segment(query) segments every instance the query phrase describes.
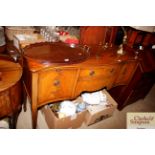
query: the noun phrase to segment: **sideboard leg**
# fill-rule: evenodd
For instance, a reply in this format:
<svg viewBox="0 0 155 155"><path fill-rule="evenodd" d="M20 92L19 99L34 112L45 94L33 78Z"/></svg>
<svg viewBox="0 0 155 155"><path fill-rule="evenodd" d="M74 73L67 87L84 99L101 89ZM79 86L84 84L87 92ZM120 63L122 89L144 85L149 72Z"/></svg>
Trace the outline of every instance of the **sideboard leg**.
<svg viewBox="0 0 155 155"><path fill-rule="evenodd" d="M27 110L27 97L28 97L25 84L23 81L23 109L25 113Z"/></svg>
<svg viewBox="0 0 155 155"><path fill-rule="evenodd" d="M27 96L25 90L23 93L23 108L25 113L27 110L27 104L26 106L27 102Z"/></svg>
<svg viewBox="0 0 155 155"><path fill-rule="evenodd" d="M17 120L19 115L19 112L17 112L13 114L9 119L9 128L12 129L16 129Z"/></svg>
<svg viewBox="0 0 155 155"><path fill-rule="evenodd" d="M31 103L32 111L32 125L33 129L35 129L37 125L37 117L38 111L37 110L38 100L37 95L38 97L38 73L34 73L33 75L32 73L32 99Z"/></svg>
<svg viewBox="0 0 155 155"><path fill-rule="evenodd" d="M32 106L32 125L33 129L36 129L37 123L37 117L38 113L37 108L36 108Z"/></svg>
<svg viewBox="0 0 155 155"><path fill-rule="evenodd" d="M13 129L13 116L9 117L9 128L12 129Z"/></svg>

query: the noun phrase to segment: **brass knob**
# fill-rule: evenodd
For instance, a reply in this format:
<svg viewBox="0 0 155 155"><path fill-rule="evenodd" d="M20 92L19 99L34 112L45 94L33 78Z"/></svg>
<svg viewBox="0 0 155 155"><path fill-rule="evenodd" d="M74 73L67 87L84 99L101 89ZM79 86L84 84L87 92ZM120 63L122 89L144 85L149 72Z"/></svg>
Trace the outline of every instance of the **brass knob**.
<svg viewBox="0 0 155 155"><path fill-rule="evenodd" d="M90 71L89 75L92 76L95 74L95 71L91 70L93 71Z"/></svg>
<svg viewBox="0 0 155 155"><path fill-rule="evenodd" d="M59 86L60 85L60 81L59 80L55 80L54 82L54 86Z"/></svg>

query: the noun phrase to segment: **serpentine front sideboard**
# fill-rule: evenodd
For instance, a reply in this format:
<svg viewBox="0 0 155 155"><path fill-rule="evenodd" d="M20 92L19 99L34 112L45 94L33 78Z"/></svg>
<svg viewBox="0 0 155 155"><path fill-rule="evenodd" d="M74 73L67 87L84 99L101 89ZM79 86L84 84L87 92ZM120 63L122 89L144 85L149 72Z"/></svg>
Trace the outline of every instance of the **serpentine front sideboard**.
<svg viewBox="0 0 155 155"><path fill-rule="evenodd" d="M126 52L125 55L118 55L117 52L118 47L116 46L106 48L102 46L93 46L90 48L86 46L71 46L67 45L63 43L37 43L28 46L23 49L23 68L24 72L23 75L24 83L26 90L31 102L33 124L33 128L36 128L37 116L37 110L44 105L49 103L63 100L68 99L73 99L85 91L90 92L99 90L105 87L105 88L109 89L116 86L121 85L127 85L130 81L138 65L138 59L135 59L135 55L132 49L127 47L125 49Z"/></svg>

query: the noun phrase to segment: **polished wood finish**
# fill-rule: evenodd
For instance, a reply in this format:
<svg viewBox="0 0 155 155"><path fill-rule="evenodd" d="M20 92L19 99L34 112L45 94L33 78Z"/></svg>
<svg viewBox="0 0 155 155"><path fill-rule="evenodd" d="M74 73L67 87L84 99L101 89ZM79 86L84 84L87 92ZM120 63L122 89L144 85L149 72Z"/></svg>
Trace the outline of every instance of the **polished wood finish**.
<svg viewBox="0 0 155 155"><path fill-rule="evenodd" d="M133 76L133 74L135 71L137 66L136 61L132 62L134 61L128 61L126 62L122 62L121 66L119 67L121 67L118 78L117 79L114 84L115 86L120 85L127 85L130 80Z"/></svg>
<svg viewBox="0 0 155 155"><path fill-rule="evenodd" d="M40 95L39 94L38 99L39 105L41 105L45 103L45 102L48 103L50 99L51 100L58 100L62 99L62 100L67 98L71 98L72 96L73 88L77 72L77 69L73 67L74 68L63 68L59 67L61 68L51 69L45 70L39 73L39 77L38 81L39 85L38 88ZM48 86L50 88L47 90Z"/></svg>
<svg viewBox="0 0 155 155"><path fill-rule="evenodd" d="M46 43L37 43L32 46L31 45L26 47L25 49L24 56L25 57L28 59L32 59L39 62L39 63L44 64L55 64L53 63L60 64L71 64L79 62L86 60L89 55L88 49L86 46L82 46L73 44L57 43L50 43L52 44Z"/></svg>
<svg viewBox="0 0 155 155"><path fill-rule="evenodd" d="M1 92L9 88L15 84L16 84L17 81L21 78L22 72L21 66L17 63L11 62L6 60L2 60L0 57L1 61L0 59L0 62L1 80L2 78L0 85L0 90Z"/></svg>
<svg viewBox="0 0 155 155"><path fill-rule="evenodd" d="M10 128L15 128L18 115L21 108L22 100L22 88L20 79L21 79L22 74L22 70L21 66L17 63L12 62L8 60L4 60L3 57L0 57L0 69L1 73L0 90L0 118L9 117L10 117Z"/></svg>
<svg viewBox="0 0 155 155"><path fill-rule="evenodd" d="M109 89L115 86L120 85L128 84L137 67L138 63L137 59L135 59L134 53L132 49L126 48L126 55L117 55L117 51L118 47L116 46L105 48L102 46L91 46L90 50L84 52L89 52L89 57L86 58L85 61L72 61L72 64L68 63L57 63L53 63L51 58L50 64L47 58L47 63L43 63L37 59L32 59L25 54L29 49L33 48L33 51L35 51L35 47L39 46L39 44L34 44L36 45L31 45L27 48L23 49L24 59L24 72L23 76L24 82L25 87L31 102L32 108L33 127L36 127L37 109L44 105L49 103L67 99L73 99L85 91L90 92L99 90L105 87ZM38 53L48 53L48 49L53 49L54 44L48 43L44 43L50 47L52 47L45 50L41 48L36 48ZM59 47L63 50L62 46ZM58 51L57 53L60 57ZM46 59L43 61L46 62Z"/></svg>
<svg viewBox="0 0 155 155"><path fill-rule="evenodd" d="M104 87L111 88L113 84L116 77L116 74L118 70L118 65L107 65L103 66L95 66L83 68L80 69L80 72L76 88L75 93L77 97L81 92L86 91L90 91L88 92L99 90Z"/></svg>

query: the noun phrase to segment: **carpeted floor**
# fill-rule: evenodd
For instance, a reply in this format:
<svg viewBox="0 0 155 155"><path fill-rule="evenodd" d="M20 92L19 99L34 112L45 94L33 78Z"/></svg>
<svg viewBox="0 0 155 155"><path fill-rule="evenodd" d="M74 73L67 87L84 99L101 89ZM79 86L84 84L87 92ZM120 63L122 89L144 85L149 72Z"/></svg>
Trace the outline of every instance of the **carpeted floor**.
<svg viewBox="0 0 155 155"><path fill-rule="evenodd" d="M155 112L155 85L154 85L151 90L145 98L144 100L139 100L136 102L132 104L125 107L122 111L116 110L113 115L113 116L95 124L88 127L83 126L80 128L91 129L125 129L126 127L126 114L129 112ZM17 128L20 129L31 129L32 127L31 116L31 112L29 102L27 102L27 111L25 112L22 111L19 116L17 124ZM48 127L44 118L41 112L42 111L39 111L38 116L38 123L37 128L40 129L47 129Z"/></svg>

